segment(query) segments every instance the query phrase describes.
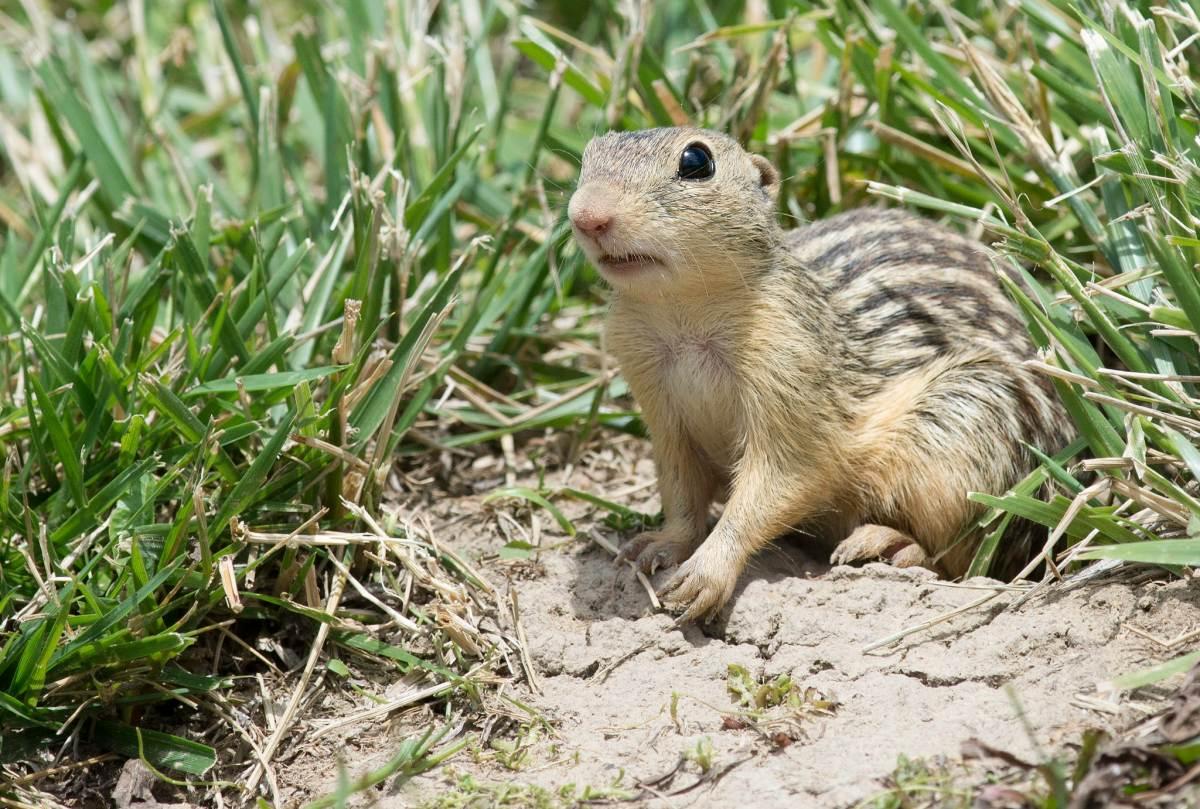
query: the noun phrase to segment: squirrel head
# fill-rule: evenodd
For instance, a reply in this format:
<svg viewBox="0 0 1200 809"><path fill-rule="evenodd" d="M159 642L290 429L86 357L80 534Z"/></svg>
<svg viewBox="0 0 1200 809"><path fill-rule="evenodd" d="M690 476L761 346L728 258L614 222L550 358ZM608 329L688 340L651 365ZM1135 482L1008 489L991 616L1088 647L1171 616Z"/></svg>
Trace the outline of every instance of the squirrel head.
<svg viewBox="0 0 1200 809"><path fill-rule="evenodd" d="M578 186L569 203L568 214L576 240L600 273L619 293L651 298L668 298L691 291L712 295L728 283L743 281L746 275L767 264L781 232L775 214L780 175L766 158L746 152L734 139L720 133L696 128L663 128L609 133L594 138L585 149Z"/></svg>

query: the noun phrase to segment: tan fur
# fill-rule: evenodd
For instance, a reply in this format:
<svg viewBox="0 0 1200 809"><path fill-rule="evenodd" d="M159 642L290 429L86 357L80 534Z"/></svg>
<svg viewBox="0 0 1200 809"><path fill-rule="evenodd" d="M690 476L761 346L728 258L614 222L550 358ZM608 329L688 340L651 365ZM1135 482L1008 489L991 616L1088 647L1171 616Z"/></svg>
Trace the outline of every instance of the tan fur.
<svg viewBox="0 0 1200 809"><path fill-rule="evenodd" d="M619 362L652 436L665 519L662 529L635 537L622 552L646 570L679 563L663 594L689 618L710 614L726 603L747 560L773 538L797 529L852 543L843 554L882 547L900 564L927 563L952 576L966 571L978 538L954 544L977 510L965 497L968 490L1003 491L1031 464L1023 441L1058 447L1067 429L1060 405L1020 362L1033 350L977 245L914 217L867 210L784 234L774 217L778 175L763 158L746 154L733 140L704 130L666 129L604 136L590 143L570 210L577 239L616 291L607 324L608 347ZM717 172L710 179L681 179L676 170L682 150L699 142L712 153ZM724 513L711 533L706 532L709 506L725 497Z"/></svg>
<svg viewBox="0 0 1200 809"><path fill-rule="evenodd" d="M960 356L937 361L900 377L860 404L849 432L848 452L857 461L852 473L860 503L869 503L873 518L903 525L907 531L918 525L927 546L936 554L948 549L976 508L965 496L972 487L960 474L964 464L970 464L970 446L966 443L946 449L943 464L927 464L928 470L917 480L909 465L922 452L912 441L922 428L915 412L937 379L962 361ZM969 561L961 562L957 557L944 561L944 569L961 572Z"/></svg>

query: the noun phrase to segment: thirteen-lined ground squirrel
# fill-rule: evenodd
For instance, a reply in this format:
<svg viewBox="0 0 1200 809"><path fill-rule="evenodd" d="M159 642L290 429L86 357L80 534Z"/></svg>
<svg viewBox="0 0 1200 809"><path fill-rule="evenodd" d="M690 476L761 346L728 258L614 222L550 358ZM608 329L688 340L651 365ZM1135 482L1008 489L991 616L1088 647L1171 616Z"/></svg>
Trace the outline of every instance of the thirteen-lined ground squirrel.
<svg viewBox="0 0 1200 809"><path fill-rule="evenodd" d="M578 243L616 292L607 324L608 342L642 411L653 442L665 521L661 529L635 537L622 551L648 572L661 563L682 565L663 590L668 603L692 618L713 613L727 601L748 559L772 539L795 528L836 543L835 563L884 554L900 564L925 564L953 577L965 573L980 537L954 542L980 509L966 498L967 491L1003 492L1035 465L1025 443L1053 451L1065 444L1070 425L1049 384L1021 364L1035 353L1014 306L1004 294L982 247L929 221L896 210L860 209L786 233L776 221L778 174L768 161L715 132L684 127L598 136L588 145L569 214ZM1028 553L1028 537L1008 536L1005 558L1016 560ZM722 497L727 505L711 534L706 527L710 504Z"/></svg>

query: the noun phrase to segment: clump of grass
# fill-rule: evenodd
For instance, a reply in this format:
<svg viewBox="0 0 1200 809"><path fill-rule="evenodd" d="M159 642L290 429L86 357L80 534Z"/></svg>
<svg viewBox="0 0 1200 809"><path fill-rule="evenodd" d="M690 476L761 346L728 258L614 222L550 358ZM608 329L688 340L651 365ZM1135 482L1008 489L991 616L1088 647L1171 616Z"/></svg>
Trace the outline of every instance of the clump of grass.
<svg viewBox="0 0 1200 809"><path fill-rule="evenodd" d="M482 782L470 775L464 775L450 788L445 789L438 796L420 804L421 809L566 809L600 803L617 803L637 800L638 792L621 785L622 777L618 776L609 786L565 784L554 790L535 785L512 782Z"/></svg>
<svg viewBox="0 0 1200 809"><path fill-rule="evenodd" d="M884 789L855 805L857 809L964 809L975 805L974 799L975 791L966 785L968 774L961 771L961 767L943 760L913 759L901 754L892 772L884 780ZM1014 792L1005 794L1005 798L1019 797L1023 799L1025 795Z"/></svg>
<svg viewBox="0 0 1200 809"><path fill-rule="evenodd" d="M1195 136L1200 132L1200 88L1189 66L1198 60L1195 10L1151 8L1132 3L1075 5L1048 0L1008 10L997 4L903 6L887 0L871 6L841 9L819 24L828 49L841 54L851 89L840 98L841 118L828 109L826 121L837 124L841 172L861 171L870 193L960 220L997 244L997 262L1012 266L1029 282L1030 294L1009 283L1043 357L1034 365L1051 378L1080 433L1073 455L1047 459L1034 476L1010 493L972 495L993 510L984 518L991 532L970 573L986 574L1010 516L1022 516L1051 529L1041 554L1051 578L1059 578L1089 560L1128 560L1176 569L1200 564L1200 544L1193 538L1200 523L1197 329L1200 325L1200 240L1200 173ZM1038 486L1049 479L1055 491L1050 500L1037 499Z"/></svg>
<svg viewBox="0 0 1200 809"><path fill-rule="evenodd" d="M550 116L555 95L530 96L515 53L487 48L521 22L498 7L466 2L437 14L423 4L357 4L345 13L314 7L301 20L283 3L250 9L223 3L88 4L68 23L34 2L0 14L3 128L0 134L0 456L0 761L38 766L60 751L93 744L177 774L209 777L217 760L252 791L261 781L275 793L270 761L287 742L307 688L324 679L323 654L383 661L412 681L411 700L453 696L477 703L481 672L502 666L506 648L491 585L409 513L384 509L396 455L475 446L523 430L611 418L570 390L590 385L599 368L513 360L544 315L590 294L579 260L558 261L553 249L561 229L538 206L546 180L535 168L551 162L545 132L524 143L487 124L519 118L502 106L517 98L522 122ZM286 710L271 729L243 728L228 703L245 675L264 672ZM287 675L253 647L256 635L299 626L301 668Z"/></svg>
<svg viewBox="0 0 1200 809"><path fill-rule="evenodd" d="M1078 742L1050 755L1040 752L1032 762L973 738L963 744L963 762L953 762L940 758L917 760L901 754L893 771L882 780L882 790L857 803L858 809L889 809L893 807L956 807L1005 805L1064 809L1077 806L1114 805L1135 796L1142 802L1174 805L1185 796L1189 779L1185 774L1200 753L1200 743L1193 741L1181 744L1168 743L1158 734L1136 742L1119 743L1106 740L1101 731L1085 730Z"/></svg>
<svg viewBox="0 0 1200 809"><path fill-rule="evenodd" d="M346 771L344 762L339 762L338 784L334 792L305 804L305 809L327 809L331 807L344 806L351 796L368 790L386 781L390 781L390 788L396 789L414 777L437 766L467 745L466 739L450 743L439 749L435 749L452 727L444 724L440 729L431 729L417 737L406 739L384 765L374 770L351 777Z"/></svg>

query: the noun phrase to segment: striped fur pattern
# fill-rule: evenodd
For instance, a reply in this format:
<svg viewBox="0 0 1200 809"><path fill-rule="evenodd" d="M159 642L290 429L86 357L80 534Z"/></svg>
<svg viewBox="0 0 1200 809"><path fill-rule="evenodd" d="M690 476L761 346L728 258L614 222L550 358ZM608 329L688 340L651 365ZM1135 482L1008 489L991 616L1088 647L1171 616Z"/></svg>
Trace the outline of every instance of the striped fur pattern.
<svg viewBox="0 0 1200 809"><path fill-rule="evenodd" d="M994 268L982 246L906 212L865 207L784 234L784 244L822 284L852 339L848 348L859 377L866 419L894 433L893 442L905 441L889 461L870 431L859 433L875 450L864 455L863 477L888 477L891 464L925 461L926 473L910 468L911 485L876 486L863 521L897 527L929 550L943 571L957 576L965 571L976 549L978 536L947 549L942 543L921 543L926 532L912 517L920 511L904 508L903 501L917 502L923 495L905 490L919 487L933 474L932 465L942 458L955 471L945 483L966 490L999 493L1011 486L1037 464L1025 444L1052 451L1066 444L1072 426L1047 379L1021 364L1036 353L1017 311L996 280ZM1015 575L1028 558L1034 526L1021 522L1009 532L998 570L1001 575ZM903 402L912 390L903 424L881 424L882 402L895 395ZM965 499L962 509L947 509L961 526L978 514Z"/></svg>
<svg viewBox="0 0 1200 809"><path fill-rule="evenodd" d="M965 572L980 537L954 542L979 511L965 496L968 491L1003 492L1035 465L1023 441L1052 452L1066 443L1070 423L1048 384L1021 364L1035 354L1014 306L1003 293L982 247L940 226L905 213L868 207L785 233L774 216L778 179L773 167L723 135L703 130L675 128L604 135L590 143L570 210L579 243L615 290L606 335L651 432L665 517L664 526L628 542L623 553L649 572L659 565L680 564L662 593L688 619L712 614L728 600L743 568L759 548L785 532L798 530L857 550L911 545L908 556L953 577ZM681 151L698 142L712 152L717 172L702 182L680 180L676 171ZM1028 553L1028 531L1007 539L1006 558L1017 565ZM727 502L715 529L707 531L709 508L718 498ZM578 223L605 224L584 233Z"/></svg>

